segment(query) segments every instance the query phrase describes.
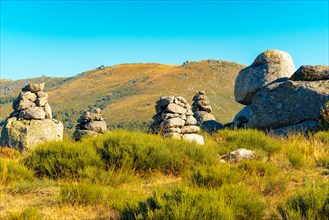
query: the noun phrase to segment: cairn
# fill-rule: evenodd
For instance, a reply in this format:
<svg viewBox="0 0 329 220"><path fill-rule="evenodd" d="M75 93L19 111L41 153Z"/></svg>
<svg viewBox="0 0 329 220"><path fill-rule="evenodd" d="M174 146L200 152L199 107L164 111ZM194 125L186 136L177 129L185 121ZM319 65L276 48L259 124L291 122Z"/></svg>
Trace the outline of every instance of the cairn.
<svg viewBox="0 0 329 220"><path fill-rule="evenodd" d="M193 113L191 110L191 106L187 103L186 99L180 96L169 96L167 97L161 97L156 103L155 107L156 113L153 117L154 123L149 127L152 133L160 134L164 137L169 137L177 139L181 139L189 141L194 141L199 144L204 144L204 140L202 136L197 134L200 129L197 125L197 120L193 117Z"/></svg>
<svg viewBox="0 0 329 220"><path fill-rule="evenodd" d="M52 118L52 111L50 106L48 103L48 94L43 91L46 83L41 83L39 84L29 84L25 86L14 101L12 106L14 110L5 121L3 128L0 142L3 146L7 146L15 148L21 151L32 148L39 144L47 141L62 140L63 136L63 124L60 122Z"/></svg>
<svg viewBox="0 0 329 220"><path fill-rule="evenodd" d="M212 110L212 108L209 104L211 103L206 95L205 91L198 91L194 97L193 98L192 110L197 121L197 125L201 127L203 129L209 132L214 132L222 128L223 126L222 124L217 121L215 117L211 114Z"/></svg>
<svg viewBox="0 0 329 220"><path fill-rule="evenodd" d="M93 136L98 134L99 133L103 133L107 131L107 126L101 114L101 109L97 108L95 108L93 113L87 111L82 113L81 117L77 120L78 124L76 125L76 129L73 135L74 139L77 141L81 139L81 137L86 136Z"/></svg>
<svg viewBox="0 0 329 220"><path fill-rule="evenodd" d="M40 84L29 84L24 87L17 98L13 103L14 112L11 113L10 117L15 117L28 120L35 120L52 119L52 113L50 105L48 103L48 93L44 92L45 82Z"/></svg>

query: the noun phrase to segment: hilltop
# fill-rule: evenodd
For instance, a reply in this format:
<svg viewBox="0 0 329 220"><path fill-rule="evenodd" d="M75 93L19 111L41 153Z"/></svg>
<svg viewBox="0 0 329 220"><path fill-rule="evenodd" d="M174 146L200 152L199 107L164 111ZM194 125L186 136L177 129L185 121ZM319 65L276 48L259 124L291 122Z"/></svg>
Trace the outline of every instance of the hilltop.
<svg viewBox="0 0 329 220"><path fill-rule="evenodd" d="M0 104L1 112L0 120L4 120L12 110L11 106L12 100L16 98L21 88L28 83L36 83L45 82L47 91L49 95L49 102L53 109L53 113L56 118L64 123L66 132L71 135L77 120L81 113L91 107L99 107L103 109L103 114L107 123L110 127L135 128L142 129L147 127L155 111L154 108L155 101L162 96L173 95L180 95L187 98L190 103L192 103L192 98L197 90L206 90L211 102L213 109L213 113L218 120L223 123L231 121L236 113L243 107L234 101L233 90L236 76L244 66L233 62L213 60L204 60L197 62L186 62L182 65L166 65L155 63L147 63L125 64L110 66L105 66L84 72L73 77L67 78L62 78L44 77L18 80L14 81L8 80L1 80L0 90L1 94Z"/></svg>

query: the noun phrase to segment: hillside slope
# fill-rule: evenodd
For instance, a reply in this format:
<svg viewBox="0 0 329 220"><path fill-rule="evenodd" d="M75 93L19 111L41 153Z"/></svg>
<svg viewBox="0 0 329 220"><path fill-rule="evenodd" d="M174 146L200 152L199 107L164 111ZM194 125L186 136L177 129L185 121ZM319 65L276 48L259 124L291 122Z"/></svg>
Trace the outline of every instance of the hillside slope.
<svg viewBox="0 0 329 220"><path fill-rule="evenodd" d="M195 62L187 62L182 65L165 65L153 63L139 64L124 64L88 71L71 78L39 78L26 80L1 82L1 100L5 100L0 104L1 112L1 121L11 112L11 104L9 101L16 97L23 86L22 82L46 82L46 90L49 94L49 102L53 109L53 113L55 117L64 122L67 133L71 134L78 118L82 111L95 106L102 108L105 119L110 127L121 127L128 128L146 126L151 119L155 112L154 107L155 102L160 96L176 95L180 95L188 99L191 105L193 96L197 90L205 90L210 98L211 105L213 108L213 113L220 122L225 123L231 121L236 113L243 107L234 101L233 92L235 79L238 73L244 66L233 62L210 60Z"/></svg>

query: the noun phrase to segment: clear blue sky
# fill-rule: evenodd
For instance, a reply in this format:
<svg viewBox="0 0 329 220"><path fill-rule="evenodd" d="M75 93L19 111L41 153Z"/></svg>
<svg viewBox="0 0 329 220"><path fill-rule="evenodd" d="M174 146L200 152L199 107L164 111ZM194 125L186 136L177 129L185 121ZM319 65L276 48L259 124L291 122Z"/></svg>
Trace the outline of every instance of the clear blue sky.
<svg viewBox="0 0 329 220"><path fill-rule="evenodd" d="M187 60L194 61L205 59L218 59L227 60L249 65L258 54L267 49L279 49L289 52L293 57L296 67L305 64L324 64L328 66L329 54L329 28L328 1L181 1L22 1L7 1L1 0L1 78L8 78L15 79L36 77L41 75L52 76L72 76L101 65L112 65L124 63L149 62L155 62L169 64L180 64Z"/></svg>

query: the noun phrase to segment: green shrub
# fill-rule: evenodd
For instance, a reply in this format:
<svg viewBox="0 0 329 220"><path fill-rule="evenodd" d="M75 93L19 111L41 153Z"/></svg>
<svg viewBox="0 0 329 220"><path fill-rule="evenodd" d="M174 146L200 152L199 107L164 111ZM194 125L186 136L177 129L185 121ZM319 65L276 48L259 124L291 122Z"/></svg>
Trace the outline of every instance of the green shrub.
<svg viewBox="0 0 329 220"><path fill-rule="evenodd" d="M233 211L230 207L226 205L223 199L218 191L203 189L197 189L180 187L166 192L157 192L146 200L140 203L138 207L127 207L122 213L123 219L170 219L174 220L187 219L223 219L227 220L234 219Z"/></svg>
<svg viewBox="0 0 329 220"><path fill-rule="evenodd" d="M98 204L104 202L105 196L104 198L105 192L104 187L98 186L100 185L88 184L80 184L74 183L76 184L64 184L64 185L60 187L60 196L63 203L67 203L72 205L79 204L79 205Z"/></svg>
<svg viewBox="0 0 329 220"><path fill-rule="evenodd" d="M67 177L71 177L76 178L80 177L83 173L85 168L89 166L94 166L102 169L103 164L100 157L97 154L95 150L92 146L84 145L80 143L74 143L67 141L61 142L51 142L40 145L28 156L25 159L25 165L30 168L34 170L37 176L47 176L55 179Z"/></svg>
<svg viewBox="0 0 329 220"><path fill-rule="evenodd" d="M157 135L147 134L137 132L115 131L98 137L93 140L93 143L97 149L102 158L106 163L108 168L123 169L132 170L138 172L160 171L167 174L169 173L176 174L180 173L187 167L194 163L199 164L207 164L215 162L215 151L208 148L191 143L170 139L165 139Z"/></svg>
<svg viewBox="0 0 329 220"><path fill-rule="evenodd" d="M37 208L33 207L31 207L19 212L10 212L9 215L9 219L12 220L37 220L42 219L42 215Z"/></svg>
<svg viewBox="0 0 329 220"><path fill-rule="evenodd" d="M222 186L224 184L229 184L236 183L241 179L240 175L238 171L228 164L219 164L216 166L199 166L193 169L192 174L192 182L197 185L199 186L216 187Z"/></svg>
<svg viewBox="0 0 329 220"><path fill-rule="evenodd" d="M179 187L168 190L165 192L157 192L146 200L140 203L138 207L129 207L122 212L123 219L226 219L262 219L265 215L266 204L261 201L259 195L242 184L236 185L224 185L220 188L215 189Z"/></svg>
<svg viewBox="0 0 329 220"><path fill-rule="evenodd" d="M226 129L218 132L214 137L218 136L221 138L218 138L220 147L220 154L226 154L230 152L239 148L244 148L252 150L262 150L267 153L272 154L279 151L281 147L280 143L272 138L265 135L265 133L261 131L248 129L234 130L226 130Z"/></svg>
<svg viewBox="0 0 329 220"><path fill-rule="evenodd" d="M265 162L266 161L249 160L246 160L242 161L237 165L239 169L241 169L245 171L246 172L248 176L253 174L254 175L261 177L268 176L272 176L278 174L280 171L278 167L273 163Z"/></svg>
<svg viewBox="0 0 329 220"><path fill-rule="evenodd" d="M295 168L299 168L303 167L305 163L305 159L303 154L297 149L291 149L287 152L287 156L289 161L292 166L293 167Z"/></svg>
<svg viewBox="0 0 329 220"><path fill-rule="evenodd" d="M8 159L4 159L0 158L0 183L3 184L7 184L11 182L19 181L24 180L29 181L33 181L34 179L33 175L34 175L33 171L32 171L28 169L24 166L20 164L15 160Z"/></svg>
<svg viewBox="0 0 329 220"><path fill-rule="evenodd" d="M221 189L223 197L227 205L234 211L235 219L263 219L265 215L266 205L262 200L260 194L256 191L252 190L243 184L236 184L234 185L224 185Z"/></svg>
<svg viewBox="0 0 329 220"><path fill-rule="evenodd" d="M326 185L316 186L317 187L309 186L303 189L289 197L284 203L278 206L278 210L280 214L283 219L317 219L321 220L328 219L329 213L329 186L327 183Z"/></svg>

